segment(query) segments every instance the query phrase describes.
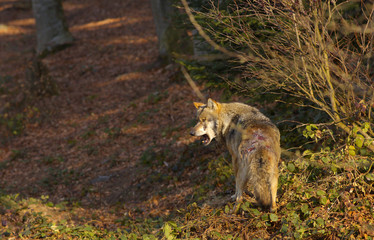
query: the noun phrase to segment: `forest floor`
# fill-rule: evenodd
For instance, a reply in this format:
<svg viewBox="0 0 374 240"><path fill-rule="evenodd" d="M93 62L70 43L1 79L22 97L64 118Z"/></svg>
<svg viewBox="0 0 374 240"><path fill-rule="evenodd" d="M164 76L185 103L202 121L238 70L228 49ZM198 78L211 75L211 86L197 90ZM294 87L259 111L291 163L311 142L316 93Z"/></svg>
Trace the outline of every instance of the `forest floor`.
<svg viewBox="0 0 374 240"><path fill-rule="evenodd" d="M18 194L22 197L47 198L54 203L66 202L77 206L68 218L72 220L100 218L100 225L109 226L120 216L132 215L147 216L166 216L177 209L185 206L193 196L194 183L190 180L194 171L197 177L201 172L195 168L202 154L210 152L199 146L189 149L195 140L189 136L189 129L193 123L195 112L192 102L198 99L179 73L176 65L159 66L157 39L149 0L130 1L70 0L64 1L64 9L69 28L75 39L73 45L46 57L42 61L48 69L49 75L57 84L59 94L52 96L31 96L24 91L26 85L25 73L32 63L36 44L35 25L31 9L11 0L0 0L0 86L2 93L0 112L2 116L0 159L1 168L0 187L6 194Z"/></svg>

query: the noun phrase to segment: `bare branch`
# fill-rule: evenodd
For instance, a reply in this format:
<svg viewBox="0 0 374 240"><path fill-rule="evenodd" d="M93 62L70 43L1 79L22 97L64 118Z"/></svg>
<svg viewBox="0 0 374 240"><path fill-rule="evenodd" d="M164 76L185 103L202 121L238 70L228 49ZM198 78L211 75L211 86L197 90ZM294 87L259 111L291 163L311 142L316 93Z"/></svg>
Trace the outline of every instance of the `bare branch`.
<svg viewBox="0 0 374 240"><path fill-rule="evenodd" d="M184 66L181 65L181 70L186 79L197 96L204 102L206 102L206 98L202 95L201 91L200 91L195 83L192 79L190 75L188 73Z"/></svg>

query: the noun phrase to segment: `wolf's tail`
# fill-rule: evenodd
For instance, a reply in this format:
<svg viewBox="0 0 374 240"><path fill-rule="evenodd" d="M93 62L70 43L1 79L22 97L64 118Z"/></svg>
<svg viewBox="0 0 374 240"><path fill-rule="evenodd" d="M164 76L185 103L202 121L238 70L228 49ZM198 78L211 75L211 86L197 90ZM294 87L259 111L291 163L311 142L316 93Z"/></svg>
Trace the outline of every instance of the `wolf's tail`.
<svg viewBox="0 0 374 240"><path fill-rule="evenodd" d="M270 188L270 183L264 179L262 179L254 183L254 195L260 206L266 209L270 209L272 206L272 198Z"/></svg>
<svg viewBox="0 0 374 240"><path fill-rule="evenodd" d="M254 191L254 195L257 201L262 207L271 211L275 210L275 203L276 193L278 182L278 163L277 159L275 155L271 150L264 148L258 150L255 156L254 156L251 169L252 171L250 174L252 179L251 183L253 187Z"/></svg>

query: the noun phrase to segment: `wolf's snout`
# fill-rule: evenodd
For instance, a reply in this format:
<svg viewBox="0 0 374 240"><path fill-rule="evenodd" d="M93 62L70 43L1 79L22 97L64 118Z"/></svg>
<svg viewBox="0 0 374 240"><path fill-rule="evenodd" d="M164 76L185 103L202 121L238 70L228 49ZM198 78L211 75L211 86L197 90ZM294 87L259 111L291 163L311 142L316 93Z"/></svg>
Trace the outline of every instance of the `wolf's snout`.
<svg viewBox="0 0 374 240"><path fill-rule="evenodd" d="M192 129L190 132L191 137L192 136L195 136L195 131Z"/></svg>

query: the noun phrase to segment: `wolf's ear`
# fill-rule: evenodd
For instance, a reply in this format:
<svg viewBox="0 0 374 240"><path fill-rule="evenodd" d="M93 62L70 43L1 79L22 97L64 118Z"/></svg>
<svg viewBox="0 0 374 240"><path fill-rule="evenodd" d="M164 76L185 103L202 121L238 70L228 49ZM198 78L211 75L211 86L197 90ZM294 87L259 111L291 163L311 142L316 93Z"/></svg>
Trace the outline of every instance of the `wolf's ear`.
<svg viewBox="0 0 374 240"><path fill-rule="evenodd" d="M214 100L210 98L209 98L207 102L207 107L215 110L219 109L219 103Z"/></svg>
<svg viewBox="0 0 374 240"><path fill-rule="evenodd" d="M194 105L197 109L202 106L206 104L203 103L193 102Z"/></svg>

